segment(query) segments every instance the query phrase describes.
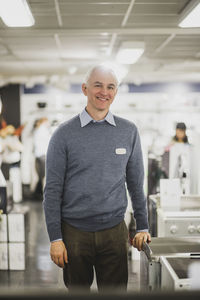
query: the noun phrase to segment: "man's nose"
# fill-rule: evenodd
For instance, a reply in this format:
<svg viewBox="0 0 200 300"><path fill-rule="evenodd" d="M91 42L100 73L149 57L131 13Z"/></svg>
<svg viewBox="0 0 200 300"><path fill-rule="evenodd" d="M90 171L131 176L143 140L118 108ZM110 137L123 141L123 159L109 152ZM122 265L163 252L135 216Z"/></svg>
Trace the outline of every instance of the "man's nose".
<svg viewBox="0 0 200 300"><path fill-rule="evenodd" d="M102 87L101 89L101 93L104 95L108 94L107 93L107 91L106 87Z"/></svg>

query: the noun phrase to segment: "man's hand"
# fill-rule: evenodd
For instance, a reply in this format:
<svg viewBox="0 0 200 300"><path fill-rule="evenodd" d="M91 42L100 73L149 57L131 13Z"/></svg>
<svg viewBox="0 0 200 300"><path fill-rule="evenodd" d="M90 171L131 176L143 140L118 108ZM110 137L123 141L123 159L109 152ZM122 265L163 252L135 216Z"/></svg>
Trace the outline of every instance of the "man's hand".
<svg viewBox="0 0 200 300"><path fill-rule="evenodd" d="M64 241L58 240L60 241L51 242L50 253L51 258L53 262L57 265L62 268L64 268L64 263L68 263L67 251L65 246L63 242Z"/></svg>
<svg viewBox="0 0 200 300"><path fill-rule="evenodd" d="M147 232L138 232L135 236L132 241L132 245L140 251L142 250L142 247L143 243L147 243L145 242L150 243L151 241L151 237L149 233Z"/></svg>

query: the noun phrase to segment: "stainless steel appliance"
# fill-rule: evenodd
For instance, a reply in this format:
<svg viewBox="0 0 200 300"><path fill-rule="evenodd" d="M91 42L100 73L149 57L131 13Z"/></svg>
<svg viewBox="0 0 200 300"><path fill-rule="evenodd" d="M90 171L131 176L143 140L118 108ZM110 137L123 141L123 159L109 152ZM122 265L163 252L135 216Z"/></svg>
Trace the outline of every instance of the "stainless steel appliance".
<svg viewBox="0 0 200 300"><path fill-rule="evenodd" d="M157 235L158 237L189 236L195 236L200 237L200 195L181 195L180 208L178 209L163 209L160 205L160 198L159 194L157 195L151 195L149 199L150 199L151 207L150 213L154 216L154 223L150 222L150 226Z"/></svg>
<svg viewBox="0 0 200 300"><path fill-rule="evenodd" d="M159 290L161 287L161 278L162 266L160 260L161 256L177 255L179 253L183 254L184 253L200 253L200 238L192 237L194 238L165 238L167 237L156 238L154 237L149 245L151 249L150 259L148 258L149 254L146 255L144 251L141 251L140 258L140 278L141 290Z"/></svg>
<svg viewBox="0 0 200 300"><path fill-rule="evenodd" d="M182 236L199 236L200 238L200 210L194 211L187 210L173 211L168 211L162 210L161 208L157 210L157 231L158 237Z"/></svg>
<svg viewBox="0 0 200 300"><path fill-rule="evenodd" d="M200 253L195 255L187 254L179 254L172 256L162 256L160 257L161 269L161 289L164 290L186 290L191 289L191 280L188 275L188 270L190 265L195 262L199 262L200 257Z"/></svg>

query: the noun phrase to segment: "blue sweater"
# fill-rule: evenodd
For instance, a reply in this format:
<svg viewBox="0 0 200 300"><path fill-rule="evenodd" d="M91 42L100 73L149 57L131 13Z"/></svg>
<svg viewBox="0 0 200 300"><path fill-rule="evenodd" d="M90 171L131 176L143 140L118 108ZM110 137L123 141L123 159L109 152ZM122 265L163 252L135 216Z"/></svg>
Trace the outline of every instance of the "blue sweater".
<svg viewBox="0 0 200 300"><path fill-rule="evenodd" d="M44 209L48 233L51 241L62 238L61 227L61 221L65 222L81 230L93 232L113 227L122 221L127 207L127 200L125 184L126 183L131 198L138 231L148 228L146 201L143 190L144 171L140 140L137 128L133 123L120 117L114 116L115 126L106 121L99 123L91 122L82 128L81 126L79 114L70 120L62 124L54 133L50 141L47 154L46 167L46 183L44 193Z"/></svg>

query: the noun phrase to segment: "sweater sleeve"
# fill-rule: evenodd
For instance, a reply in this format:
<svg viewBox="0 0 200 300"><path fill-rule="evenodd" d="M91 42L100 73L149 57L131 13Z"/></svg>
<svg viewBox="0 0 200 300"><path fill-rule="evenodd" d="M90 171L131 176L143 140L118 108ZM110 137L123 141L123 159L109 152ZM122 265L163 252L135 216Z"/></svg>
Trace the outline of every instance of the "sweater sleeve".
<svg viewBox="0 0 200 300"><path fill-rule="evenodd" d="M46 182L44 192L44 202L43 202L47 229L49 236L51 242L58 239L62 239L61 226L61 209L65 178L66 174L67 166L67 153L66 146L63 141L63 137L60 131L58 129L53 135L50 141L48 148L46 162Z"/></svg>
<svg viewBox="0 0 200 300"><path fill-rule="evenodd" d="M128 191L130 195L135 219L136 219L137 231L148 229L147 204L145 195L144 194L143 184L144 182L144 170L142 153L140 139L139 134L137 129L137 127L135 132L134 130L133 145L133 146L131 154L127 164L126 171L126 179Z"/></svg>

